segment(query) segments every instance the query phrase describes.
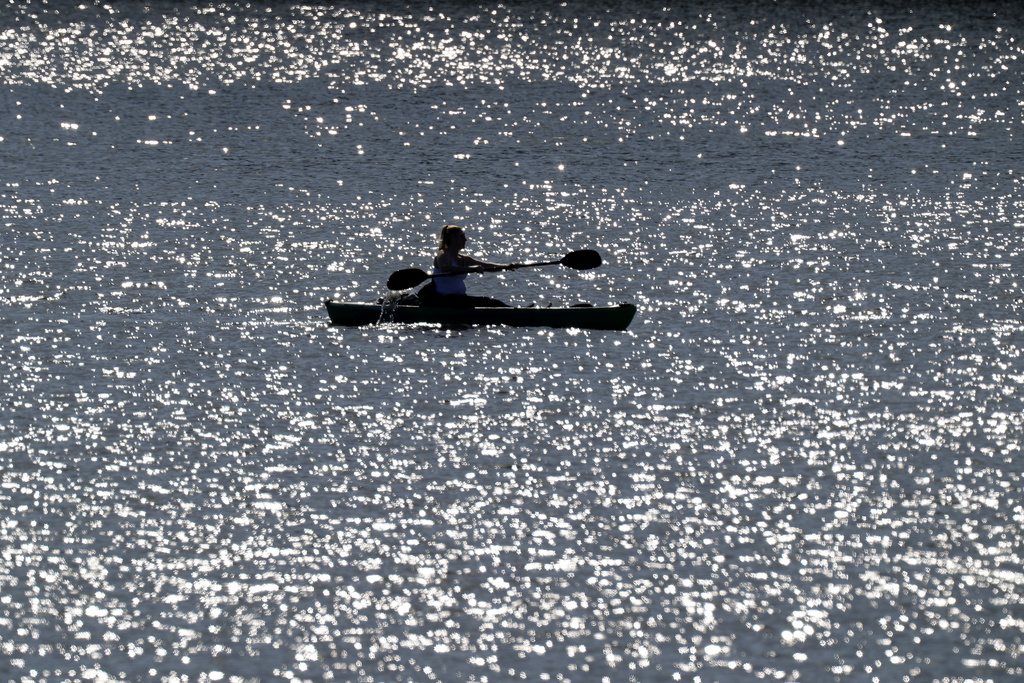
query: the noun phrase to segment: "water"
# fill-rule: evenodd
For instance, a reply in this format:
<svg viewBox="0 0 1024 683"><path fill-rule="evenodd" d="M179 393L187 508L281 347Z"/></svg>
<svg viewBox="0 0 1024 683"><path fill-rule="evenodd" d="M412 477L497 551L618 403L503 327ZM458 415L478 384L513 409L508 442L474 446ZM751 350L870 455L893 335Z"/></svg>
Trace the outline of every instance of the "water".
<svg viewBox="0 0 1024 683"><path fill-rule="evenodd" d="M1012 4L697 4L667 9L657 4L252 5L33 2L0 8L2 381L5 388L0 432L0 673L13 680L716 681L1014 681L1024 668L1021 551L1022 322L1022 19ZM634 301L641 309L629 331L328 326L322 299L377 300L391 271L426 266L441 224L464 224L472 253L498 261L551 261L574 249L598 248L607 263L584 274L557 267L475 277L471 291L521 304Z"/></svg>

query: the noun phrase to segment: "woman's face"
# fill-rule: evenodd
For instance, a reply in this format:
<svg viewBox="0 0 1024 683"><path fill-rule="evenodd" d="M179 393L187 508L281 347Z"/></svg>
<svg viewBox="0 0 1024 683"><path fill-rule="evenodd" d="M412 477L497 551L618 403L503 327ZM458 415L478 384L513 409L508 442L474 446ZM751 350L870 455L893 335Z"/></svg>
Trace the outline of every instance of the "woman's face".
<svg viewBox="0 0 1024 683"><path fill-rule="evenodd" d="M464 231L459 230L453 232L449 240L449 244L455 249L458 250L462 248L466 245L467 241Z"/></svg>

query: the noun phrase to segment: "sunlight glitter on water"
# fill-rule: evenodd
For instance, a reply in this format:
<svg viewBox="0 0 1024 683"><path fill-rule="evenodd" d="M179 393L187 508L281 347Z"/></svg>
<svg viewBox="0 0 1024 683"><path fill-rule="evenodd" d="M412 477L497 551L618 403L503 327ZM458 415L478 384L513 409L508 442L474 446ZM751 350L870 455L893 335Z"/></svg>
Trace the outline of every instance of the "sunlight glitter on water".
<svg viewBox="0 0 1024 683"><path fill-rule="evenodd" d="M768 14L716 5L614 8L442 5L433 9L103 5L54 2L5 7L0 64L10 116L0 141L5 157L1 297L8 306L0 377L8 389L0 442L0 643L10 675L36 679L565 680L1014 680L1021 675L1020 440L1020 163L1019 159L1021 23L1013 10L967 15L971 8L775 7ZM501 260L549 260L576 248L598 248L606 265L586 274L553 268L476 278L473 289L517 304L634 301L642 310L627 333L396 326L328 329L321 299L376 300L390 271L427 265L440 223L465 223L479 254Z"/></svg>

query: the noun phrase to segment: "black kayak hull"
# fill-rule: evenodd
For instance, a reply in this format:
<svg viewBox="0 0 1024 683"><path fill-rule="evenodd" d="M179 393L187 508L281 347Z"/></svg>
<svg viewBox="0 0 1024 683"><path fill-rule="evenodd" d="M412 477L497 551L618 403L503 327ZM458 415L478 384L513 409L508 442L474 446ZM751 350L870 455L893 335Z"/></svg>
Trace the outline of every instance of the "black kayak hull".
<svg viewBox="0 0 1024 683"><path fill-rule="evenodd" d="M628 304L604 307L579 306L562 308L540 307L469 308L465 309L425 306L398 306L386 309L378 304L351 303L326 301L325 305L333 325L362 326L383 323L414 324L419 323L449 325L503 325L517 327L541 327L595 329L600 330L625 330L635 316L636 306Z"/></svg>

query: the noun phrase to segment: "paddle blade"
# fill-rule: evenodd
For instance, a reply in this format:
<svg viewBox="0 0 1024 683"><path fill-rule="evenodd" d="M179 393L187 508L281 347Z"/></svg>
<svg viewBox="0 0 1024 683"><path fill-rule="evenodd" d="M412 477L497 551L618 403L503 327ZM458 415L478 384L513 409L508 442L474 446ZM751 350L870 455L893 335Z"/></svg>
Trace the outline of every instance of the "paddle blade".
<svg viewBox="0 0 1024 683"><path fill-rule="evenodd" d="M603 263L600 255L597 251L591 250L580 250L571 252L567 254L561 259L560 263L565 266L573 269L582 270L597 268Z"/></svg>
<svg viewBox="0 0 1024 683"><path fill-rule="evenodd" d="M389 290L403 290L412 288L420 284L430 277L429 275L420 269L404 269L393 273L389 278L387 282L387 286Z"/></svg>

